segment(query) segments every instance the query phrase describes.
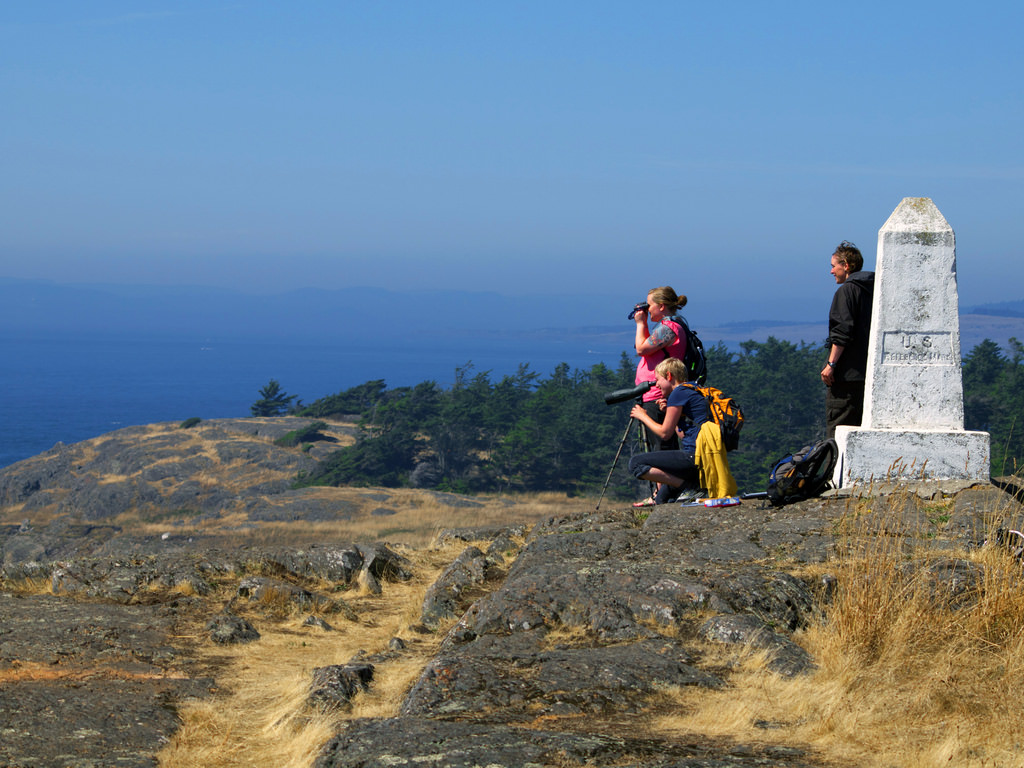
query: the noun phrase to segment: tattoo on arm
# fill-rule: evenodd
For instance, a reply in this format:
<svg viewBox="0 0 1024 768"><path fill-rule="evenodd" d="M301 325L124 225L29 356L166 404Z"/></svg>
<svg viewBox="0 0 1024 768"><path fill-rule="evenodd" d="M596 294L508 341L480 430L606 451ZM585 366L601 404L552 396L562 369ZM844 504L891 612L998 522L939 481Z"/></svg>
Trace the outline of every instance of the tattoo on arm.
<svg viewBox="0 0 1024 768"><path fill-rule="evenodd" d="M670 328L663 324L659 324L654 330L649 337L648 342L653 349L662 349L670 345L675 341L677 337L674 331Z"/></svg>

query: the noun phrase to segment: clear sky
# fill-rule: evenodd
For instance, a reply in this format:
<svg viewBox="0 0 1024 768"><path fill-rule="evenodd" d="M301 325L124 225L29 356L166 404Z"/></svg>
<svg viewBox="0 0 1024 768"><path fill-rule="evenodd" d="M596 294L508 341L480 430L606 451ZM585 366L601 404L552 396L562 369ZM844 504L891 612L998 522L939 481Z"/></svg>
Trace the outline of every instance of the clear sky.
<svg viewBox="0 0 1024 768"><path fill-rule="evenodd" d="M1022 299L1020 233L1024 195L1024 2L552 2L276 2L41 0L0 5L0 277L54 279L58 281L214 285L261 293L299 287L383 286L401 290L445 288L524 293L622 295L626 307L655 285L670 284L691 297L775 309L782 318L824 312L833 288L827 258L840 239L856 241L873 268L878 230L903 197L931 197L957 233L961 303Z"/></svg>

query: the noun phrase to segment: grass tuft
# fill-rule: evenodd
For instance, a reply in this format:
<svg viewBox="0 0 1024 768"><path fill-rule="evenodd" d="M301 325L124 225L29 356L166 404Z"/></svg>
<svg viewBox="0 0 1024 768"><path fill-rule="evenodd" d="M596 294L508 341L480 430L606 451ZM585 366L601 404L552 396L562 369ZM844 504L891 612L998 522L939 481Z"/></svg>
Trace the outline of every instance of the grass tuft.
<svg viewBox="0 0 1024 768"><path fill-rule="evenodd" d="M1024 733L1024 597L1021 563L1004 549L989 545L972 551L938 550L933 544L936 508L927 509L922 517L900 511L900 504L857 504L843 520L836 559L832 565L838 587L829 602L821 603L820 619L794 637L816 659L817 672L790 680L770 673L756 656L744 660L730 677L730 687L720 691L681 690L672 693L658 708L675 710L655 720L654 730L664 734L698 734L789 745L806 744L834 763L867 766L975 766L1018 765ZM955 564L955 589L933 575L936 566ZM708 648L709 655L723 650Z"/></svg>

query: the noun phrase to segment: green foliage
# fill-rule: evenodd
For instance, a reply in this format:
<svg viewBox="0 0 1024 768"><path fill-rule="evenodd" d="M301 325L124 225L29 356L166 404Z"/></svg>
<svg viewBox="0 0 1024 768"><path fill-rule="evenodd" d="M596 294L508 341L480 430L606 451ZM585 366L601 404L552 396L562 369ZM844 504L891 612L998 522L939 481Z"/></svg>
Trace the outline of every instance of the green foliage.
<svg viewBox="0 0 1024 768"><path fill-rule="evenodd" d="M708 349L709 383L736 399L742 408L745 419L738 450L729 454L730 467L742 492L764 490L771 467L783 456L825 436L825 390L819 376L824 346L794 343L769 337L764 343L748 341L741 344L742 353L730 354L722 343Z"/></svg>
<svg viewBox="0 0 1024 768"><path fill-rule="evenodd" d="M314 475L298 479L300 485L361 485L410 486L475 492L557 490L569 493L598 492L609 479L609 495L635 495L642 486L626 472L630 454L640 450L628 415L633 402L605 405L602 395L634 384L634 361L624 352L615 370L599 364L588 370L572 370L562 363L546 379L525 365L496 382L469 364L457 369L453 387L443 391L432 381L389 391L379 379L316 402L302 413L359 413L359 435L355 444L333 453ZM708 348L709 383L738 400L746 416L738 450L729 454L731 469L742 492L764 490L771 466L781 457L825 436L824 389L819 376L825 347L770 339L763 342L746 341L736 353L721 344ZM983 342L964 359L965 426L992 432L993 473L1012 472L1024 456L1024 432L1018 428L1017 415L1024 412L1024 347L1014 338L1009 357L990 341Z"/></svg>
<svg viewBox="0 0 1024 768"><path fill-rule="evenodd" d="M324 421L314 421L301 428L291 431L274 441L275 445L283 447L293 447L303 444L307 444L326 439L326 436L321 432L329 426Z"/></svg>
<svg viewBox="0 0 1024 768"><path fill-rule="evenodd" d="M199 417L190 417L180 423L179 428L182 429L189 429L195 427L203 420Z"/></svg>
<svg viewBox="0 0 1024 768"><path fill-rule="evenodd" d="M380 398L365 409L359 423L360 433L355 444L339 450L324 460L316 473L297 479L297 486L320 485L335 486L342 485L399 487L408 484L409 475L415 467L415 460L424 448L425 439L421 431L424 421L435 416L441 393L435 382L429 381L410 387L382 391Z"/></svg>
<svg viewBox="0 0 1024 768"><path fill-rule="evenodd" d="M309 405L296 409L296 415L317 418L341 418L361 414L381 399L386 389L385 381L380 379L365 382L342 392L322 398Z"/></svg>
<svg viewBox="0 0 1024 768"><path fill-rule="evenodd" d="M633 370L629 368L627 381L622 380L623 371L613 372L601 364L588 371L570 371L568 365L560 365L546 381L526 365L494 384L486 372L476 372L470 363L457 370L453 387L443 391L432 381L414 387L380 391L378 400L362 410L357 442L326 459L316 474L300 478L299 485L403 485L478 491L562 489L571 492L601 483L613 461L619 432L628 421L628 403L612 409L603 403L603 393L632 383ZM618 484L629 488L633 479L625 476L625 459L619 466Z"/></svg>
<svg viewBox="0 0 1024 768"><path fill-rule="evenodd" d="M996 343L987 338L963 358L965 429L985 431L991 433L991 472L995 477L1016 472L1024 462L1024 346L1017 338L1010 338L1010 355L1005 355Z"/></svg>
<svg viewBox="0 0 1024 768"><path fill-rule="evenodd" d="M287 413L291 405L292 401L296 399L296 395L287 395L281 387L280 383L275 379L271 379L264 387L259 390L260 399L251 405L250 409L253 416L262 417L278 416Z"/></svg>

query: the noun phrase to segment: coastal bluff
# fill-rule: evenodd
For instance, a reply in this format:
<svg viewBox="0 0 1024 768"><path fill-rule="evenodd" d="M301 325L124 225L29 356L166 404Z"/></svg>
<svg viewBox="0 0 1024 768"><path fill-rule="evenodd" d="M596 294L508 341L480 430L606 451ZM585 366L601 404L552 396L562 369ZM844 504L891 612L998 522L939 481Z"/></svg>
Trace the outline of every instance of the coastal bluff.
<svg viewBox="0 0 1024 768"><path fill-rule="evenodd" d="M901 484L827 496L776 509L759 500L724 508L666 505L640 511L613 502L597 513L592 501L545 499L543 504L406 489L292 489L292 478L352 436L350 425L329 425L320 444L289 448L273 442L311 421L286 417L133 427L52 451L0 470L0 764L14 766L175 765L168 751L191 722L182 714L198 702L225 702L245 684L245 675L226 681L231 665L255 658L274 635L286 638L273 663L284 667L288 653L305 654L307 697L294 718L299 723L324 710L338 715L330 734L310 748L317 768L349 766L549 766L622 765L659 767L824 766L837 764L819 745L785 735L792 722L758 721L754 734L667 726L668 718L697 708L700 692L727 694L755 658L762 675L783 680L812 679L821 663L801 642L801 633L823 619L846 575L838 561L864 537L899 533L929 553L922 566L938 600L963 605L985 579L985 565L970 559L1001 531L1020 528L1024 514L1018 482ZM383 715L359 716L359 699L373 695L397 669L416 667ZM435 533L410 545L412 520L436 514ZM414 614L386 624L400 594L416 601ZM342 654L341 635L351 636L359 651Z"/></svg>

